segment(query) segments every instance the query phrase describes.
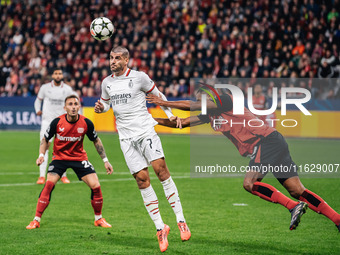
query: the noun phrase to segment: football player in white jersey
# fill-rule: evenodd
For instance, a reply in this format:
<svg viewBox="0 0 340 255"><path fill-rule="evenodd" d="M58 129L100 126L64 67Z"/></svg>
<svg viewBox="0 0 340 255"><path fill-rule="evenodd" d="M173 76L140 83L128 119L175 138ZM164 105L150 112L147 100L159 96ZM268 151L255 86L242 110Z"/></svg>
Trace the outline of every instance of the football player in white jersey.
<svg viewBox="0 0 340 255"><path fill-rule="evenodd" d="M35 111L38 116L42 116L40 135L40 140L41 142L45 132L52 120L61 115L65 113L64 106L64 101L66 97L70 95L75 93L70 86L63 82L63 74L62 69L58 68L54 68L52 75L52 81L48 83L42 85L39 91L36 99L34 103ZM48 154L49 150L47 150L45 154L44 162L39 166L40 172L40 176L38 179L37 184L44 184L45 182L46 171L48 159ZM60 180L64 183L71 183L66 176L66 171ZM43 101L42 111L41 109L42 101ZM50 141L48 145L50 147Z"/></svg>
<svg viewBox="0 0 340 255"><path fill-rule="evenodd" d="M159 91L148 75L143 72L132 70L128 68L129 56L129 51L125 48L120 46L113 49L110 53L110 66L112 74L104 79L102 83L102 88L101 99L96 102L94 109L96 113L100 113L108 111L111 103L116 119L116 123L119 136L121 149L124 155L128 168L136 180L144 201L144 205L156 227L160 250L163 252L168 248L168 242L167 237L170 230L169 226L163 223L159 210L157 197L150 183L150 179L148 170L148 166L151 165L162 184L167 198L175 213L182 241L190 240L191 234L185 220L177 188L171 177L165 161L162 147L160 139L154 129L154 126L158 124L147 111L145 95L149 93L156 95L161 95L166 100L165 96ZM178 126L181 126L180 119L173 115L170 108L162 108L170 120L178 120Z"/></svg>

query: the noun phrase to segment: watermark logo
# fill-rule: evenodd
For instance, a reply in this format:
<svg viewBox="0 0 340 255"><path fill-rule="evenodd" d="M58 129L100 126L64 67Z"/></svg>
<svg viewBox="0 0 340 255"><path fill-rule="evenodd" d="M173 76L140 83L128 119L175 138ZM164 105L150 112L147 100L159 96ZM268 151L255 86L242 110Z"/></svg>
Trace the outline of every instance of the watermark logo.
<svg viewBox="0 0 340 255"><path fill-rule="evenodd" d="M311 115L311 113L302 105L311 99L311 94L309 90L303 88L289 87L281 88L281 115L287 115L287 105L290 104L294 105L305 115ZM242 90L238 87L234 85L228 84L216 84L213 86L205 84L201 84L205 86L200 88L200 90L204 91L212 98L216 105L216 101L213 96L205 87L209 88L211 90L216 94L222 105L221 100L217 93L216 89L229 89L232 95L233 99L233 115L244 115L244 95ZM256 115L268 115L274 113L277 108L278 104L278 90L275 86L272 90L272 105L270 109L262 110L258 110L254 108L252 94L253 96L253 91L251 87L249 87L247 93L247 99L248 107L251 112ZM202 94L201 101L201 114L206 116L207 112L207 99L206 94ZM287 98L288 93L299 93L304 95L306 97L300 98Z"/></svg>
<svg viewBox="0 0 340 255"><path fill-rule="evenodd" d="M199 88L199 91L203 91L209 95L217 107L217 103L214 96L213 95L208 89L210 89L216 96L216 97L219 101L221 106L222 106L222 102L219 95L216 90L215 90L213 86L207 84L201 83L199 83L203 86ZM204 94L202 94L202 98L203 97L205 98L201 100L205 102L205 112L206 110L206 95ZM203 107L202 108L203 110Z"/></svg>

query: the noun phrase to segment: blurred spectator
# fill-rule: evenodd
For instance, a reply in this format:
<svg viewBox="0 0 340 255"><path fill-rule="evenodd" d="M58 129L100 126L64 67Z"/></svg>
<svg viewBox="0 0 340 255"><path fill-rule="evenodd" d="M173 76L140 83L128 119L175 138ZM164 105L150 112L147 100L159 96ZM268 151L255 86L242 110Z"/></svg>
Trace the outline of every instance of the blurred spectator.
<svg viewBox="0 0 340 255"><path fill-rule="evenodd" d="M305 46L303 45L301 40L298 40L295 47L293 48L292 53L294 55L302 55L305 49Z"/></svg>
<svg viewBox="0 0 340 255"><path fill-rule="evenodd" d="M1 15L0 22L0 96L20 95L24 96L35 95L42 81L49 80L48 74L55 65L64 68L66 81L74 87L81 96L100 96L100 81L110 73L107 55L111 48L118 45L128 47L131 53L130 67L146 72L168 96L186 97L190 91L189 85L191 77L212 78L220 78L235 77L250 78L254 81L258 78L277 77L285 78L304 77L308 78L321 77L339 77L340 71L340 1L286 0L263 1L239 0L199 0L177 1L166 4L160 0L131 1L80 0L70 1L13 1L0 6ZM115 32L112 38L102 42L94 40L88 31L91 21L98 16L106 16L114 22ZM339 94L338 89L330 93L335 96Z"/></svg>

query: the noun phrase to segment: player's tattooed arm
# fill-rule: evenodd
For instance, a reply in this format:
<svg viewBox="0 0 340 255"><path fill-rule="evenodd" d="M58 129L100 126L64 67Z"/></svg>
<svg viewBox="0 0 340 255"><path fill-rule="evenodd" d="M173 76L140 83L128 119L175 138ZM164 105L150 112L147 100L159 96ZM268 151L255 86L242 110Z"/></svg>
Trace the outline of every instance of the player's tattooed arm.
<svg viewBox="0 0 340 255"><path fill-rule="evenodd" d="M39 155L36 161L36 163L38 166L41 165L44 161L44 156L49 146L48 142L44 136L40 143L39 151Z"/></svg>
<svg viewBox="0 0 340 255"><path fill-rule="evenodd" d="M45 153L49 146L48 142L45 137L43 137L40 143L39 154L45 154Z"/></svg>
<svg viewBox="0 0 340 255"><path fill-rule="evenodd" d="M103 160L104 162L107 174L112 174L113 170L112 166L108 160L106 156L105 150L100 138L98 136L93 142L95 146L98 153Z"/></svg>
<svg viewBox="0 0 340 255"><path fill-rule="evenodd" d="M101 158L104 159L106 156L105 150L100 138L98 137L94 140L94 144L97 151Z"/></svg>

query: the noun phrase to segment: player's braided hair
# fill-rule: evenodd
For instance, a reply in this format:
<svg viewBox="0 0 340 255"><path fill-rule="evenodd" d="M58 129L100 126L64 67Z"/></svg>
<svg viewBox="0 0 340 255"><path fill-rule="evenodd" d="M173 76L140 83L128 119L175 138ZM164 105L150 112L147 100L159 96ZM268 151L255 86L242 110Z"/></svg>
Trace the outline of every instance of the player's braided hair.
<svg viewBox="0 0 340 255"><path fill-rule="evenodd" d="M122 53L122 55L124 58L128 58L129 60L130 55L128 49L124 47L120 46L118 46L116 47L111 50L111 52L116 53Z"/></svg>

